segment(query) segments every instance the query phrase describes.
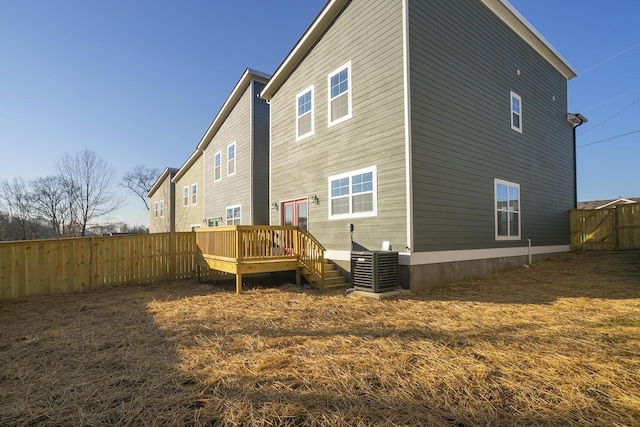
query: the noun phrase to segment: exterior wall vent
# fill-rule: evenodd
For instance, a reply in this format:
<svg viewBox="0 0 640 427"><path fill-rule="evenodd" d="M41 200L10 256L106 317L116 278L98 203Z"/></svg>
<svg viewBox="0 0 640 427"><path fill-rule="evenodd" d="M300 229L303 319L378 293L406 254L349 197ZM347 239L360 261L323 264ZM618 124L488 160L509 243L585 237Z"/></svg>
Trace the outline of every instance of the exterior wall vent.
<svg viewBox="0 0 640 427"><path fill-rule="evenodd" d="M351 271L352 283L354 290L373 292L377 293L390 291L396 289L399 285L399 263L398 252L378 251L353 251L351 254Z"/></svg>

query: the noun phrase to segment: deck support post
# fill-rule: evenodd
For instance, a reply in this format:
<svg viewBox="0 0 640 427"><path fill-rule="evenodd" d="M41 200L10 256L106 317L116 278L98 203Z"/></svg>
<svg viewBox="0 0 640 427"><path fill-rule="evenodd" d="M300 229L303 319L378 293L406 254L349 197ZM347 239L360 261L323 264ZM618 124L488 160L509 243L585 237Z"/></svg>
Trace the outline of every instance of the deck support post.
<svg viewBox="0 0 640 427"><path fill-rule="evenodd" d="M299 266L296 270L296 286L301 286L301 282L302 268L300 267Z"/></svg>
<svg viewBox="0 0 640 427"><path fill-rule="evenodd" d="M242 274L238 272L237 274L236 272L236 294L238 294L242 293Z"/></svg>

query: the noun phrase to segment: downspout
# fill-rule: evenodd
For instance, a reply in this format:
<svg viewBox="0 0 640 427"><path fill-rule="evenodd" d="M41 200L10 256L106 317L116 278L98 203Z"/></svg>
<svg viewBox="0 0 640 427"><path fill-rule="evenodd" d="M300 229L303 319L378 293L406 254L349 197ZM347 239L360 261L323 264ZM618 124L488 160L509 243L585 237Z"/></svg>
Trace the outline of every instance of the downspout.
<svg viewBox="0 0 640 427"><path fill-rule="evenodd" d="M586 123L587 123L588 119L578 113L577 114L569 113L567 116L568 121L573 125L573 151L574 185L574 209L576 209L578 200L577 193L577 134L577 128Z"/></svg>

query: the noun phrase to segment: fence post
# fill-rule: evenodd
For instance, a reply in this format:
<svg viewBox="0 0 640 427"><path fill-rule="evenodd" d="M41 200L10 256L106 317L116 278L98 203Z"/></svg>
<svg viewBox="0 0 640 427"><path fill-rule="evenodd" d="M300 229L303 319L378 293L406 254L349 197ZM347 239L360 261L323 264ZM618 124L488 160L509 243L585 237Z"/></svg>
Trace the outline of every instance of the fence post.
<svg viewBox="0 0 640 427"><path fill-rule="evenodd" d="M94 253L94 244L95 240L94 237L90 237L89 246L90 244L89 253L89 290L93 290L94 288L95 281L96 267L93 263L97 264L97 257Z"/></svg>
<svg viewBox="0 0 640 427"><path fill-rule="evenodd" d="M169 233L168 253L169 271L169 280L176 280L176 256L177 258L176 249L176 235L173 231Z"/></svg>
<svg viewBox="0 0 640 427"><path fill-rule="evenodd" d="M614 250L618 250L619 248L618 223L618 209L614 206L613 210L612 221L612 232L613 236Z"/></svg>

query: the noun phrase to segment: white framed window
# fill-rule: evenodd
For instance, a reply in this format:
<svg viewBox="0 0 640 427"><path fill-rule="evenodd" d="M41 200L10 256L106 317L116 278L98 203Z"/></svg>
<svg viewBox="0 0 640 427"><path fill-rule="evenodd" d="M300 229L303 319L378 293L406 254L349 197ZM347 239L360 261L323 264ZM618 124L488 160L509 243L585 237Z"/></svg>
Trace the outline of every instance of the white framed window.
<svg viewBox="0 0 640 427"><path fill-rule="evenodd" d="M197 193L198 187L197 183L193 183L191 187L191 203L192 205L196 205L197 203Z"/></svg>
<svg viewBox="0 0 640 427"><path fill-rule="evenodd" d="M511 116L511 129L516 131L522 133L522 100L520 96L513 92L510 92Z"/></svg>
<svg viewBox="0 0 640 427"><path fill-rule="evenodd" d="M159 204L159 215L161 218L164 217L164 200L161 200Z"/></svg>
<svg viewBox="0 0 640 427"><path fill-rule="evenodd" d="M352 96L351 61L332 73L328 77L328 87L329 97L328 108L329 126L333 126L352 117Z"/></svg>
<svg viewBox="0 0 640 427"><path fill-rule="evenodd" d="M238 206L231 206L226 208L226 225L241 225L241 205L236 205Z"/></svg>
<svg viewBox="0 0 640 427"><path fill-rule="evenodd" d="M495 195L495 236L496 240L520 240L521 232L521 210L520 185L512 182L494 179Z"/></svg>
<svg viewBox="0 0 640 427"><path fill-rule="evenodd" d="M314 131L314 108L313 104L314 92L314 87L312 86L297 95L296 100L296 140L300 140L308 136L313 135Z"/></svg>
<svg viewBox="0 0 640 427"><path fill-rule="evenodd" d="M154 205L154 217L157 218L159 217L159 202L155 202Z"/></svg>
<svg viewBox="0 0 640 427"><path fill-rule="evenodd" d="M236 171L236 143L234 142L227 147L227 176L230 176L235 175Z"/></svg>
<svg viewBox="0 0 640 427"><path fill-rule="evenodd" d="M189 206L189 186L185 186L183 189L183 206L185 206L185 207Z"/></svg>
<svg viewBox="0 0 640 427"><path fill-rule="evenodd" d="M329 210L329 219L336 219L362 217L373 216L377 215L377 170L376 166L375 166L329 177L328 182L328 194L330 195Z"/></svg>
<svg viewBox="0 0 640 427"><path fill-rule="evenodd" d="M214 181L220 181L221 179L221 153L220 151L214 154Z"/></svg>

